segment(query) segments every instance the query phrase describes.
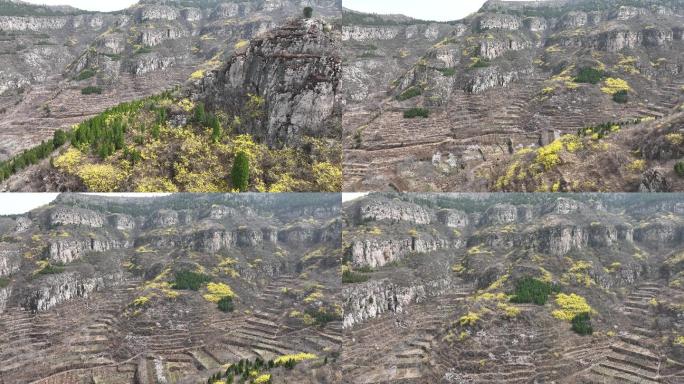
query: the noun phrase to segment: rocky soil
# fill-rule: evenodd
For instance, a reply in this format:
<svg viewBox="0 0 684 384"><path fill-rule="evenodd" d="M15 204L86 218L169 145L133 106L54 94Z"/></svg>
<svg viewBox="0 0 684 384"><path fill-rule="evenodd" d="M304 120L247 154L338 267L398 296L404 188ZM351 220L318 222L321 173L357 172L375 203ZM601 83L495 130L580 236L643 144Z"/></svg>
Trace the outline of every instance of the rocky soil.
<svg viewBox="0 0 684 384"><path fill-rule="evenodd" d="M345 190L454 191L551 191L555 189L565 191L639 191L642 178L649 184L652 172L659 172L674 190L681 188L679 177L673 171L674 163L644 156L637 145L610 138L605 142L586 143L579 152L575 147L558 161L569 168L542 167L535 155L561 137L605 123L621 123L622 135L640 139L645 131L653 131L654 120L669 119L681 109L683 92L681 27L684 11L677 2L655 1L628 2L612 0L597 8L586 1L519 2L489 1L476 13L462 20L440 24L348 12L344 16L346 107L344 116ZM581 70L594 69L602 74L595 84L575 82ZM627 103L614 102L611 94L618 92L609 83L628 91ZM416 108L426 109L430 117L405 118L403 114ZM595 163L595 157L604 157L598 167L586 167ZM619 178L609 178L618 171ZM509 171L514 177L504 178Z"/></svg>
<svg viewBox="0 0 684 384"><path fill-rule="evenodd" d="M684 376L684 361L679 338L684 330L681 301L683 295L681 261L684 220L682 206L675 195L531 195L381 194L376 193L344 205L344 342L342 360L343 372L350 382L367 383L393 382L420 383L548 382L565 383L678 383ZM578 297L590 306L593 335L580 336L572 331L570 322L557 317L563 295ZM534 278L559 287L544 305L510 303L516 285L522 278ZM361 357L370 354L378 357L370 361Z"/></svg>
<svg viewBox="0 0 684 384"><path fill-rule="evenodd" d="M0 358L0 382L81 383L205 383L210 376L243 359L267 361L285 355L306 352L317 356L291 370L276 367L270 371L273 382L325 383L340 380L333 366L340 352L342 320L339 293L340 204L338 195L246 195L178 195L145 199L63 195L49 205L21 216L0 218ZM173 289L177 272L191 271L205 274L212 280L197 291ZM221 283L229 287L234 294L234 312L221 312L209 298L211 285Z"/></svg>

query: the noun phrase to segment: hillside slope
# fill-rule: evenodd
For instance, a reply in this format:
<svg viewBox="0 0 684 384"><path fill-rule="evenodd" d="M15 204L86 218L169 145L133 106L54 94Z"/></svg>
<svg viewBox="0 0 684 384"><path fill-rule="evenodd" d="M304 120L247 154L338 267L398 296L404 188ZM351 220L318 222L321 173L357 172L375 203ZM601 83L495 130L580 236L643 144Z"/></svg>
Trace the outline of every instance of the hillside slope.
<svg viewBox="0 0 684 384"><path fill-rule="evenodd" d="M653 127L651 120L670 116L680 111L684 95L682 28L684 13L681 3L676 1L576 1L516 2L490 1L477 13L462 20L446 24L422 24L434 33L423 34L420 29L380 20L368 26L359 16L352 27L365 44L396 52L398 47L414 45L412 52L421 55L408 66L398 61L384 62L393 78L385 78L366 102L367 90L351 80L347 98L360 101L352 104L344 118L345 190L456 191L549 190L576 191L638 191L641 178L648 179L654 169L676 187L681 183L674 174L673 163L645 157L636 151L640 148L619 142L585 143L581 159L560 175L554 166L574 160L545 162L544 155L555 148L540 149L567 134L566 141L577 140L571 136L591 136L604 125L630 131L634 137L641 137ZM347 47L356 57L347 76L362 79L373 73L372 63L381 64L385 59L364 58L366 50L351 42ZM533 153L540 156L537 162L524 162L524 172L514 172L521 182L500 179L518 160L515 156ZM621 158L609 167L591 167L593 157L600 156L599 151ZM610 178L618 168L623 181ZM448 25L450 33L440 33ZM432 37L431 41L424 41L423 35Z"/></svg>
<svg viewBox="0 0 684 384"><path fill-rule="evenodd" d="M341 347L341 308L337 296L340 229L338 194L224 195L176 195L154 198L115 198L71 194L59 196L52 204L20 216L0 218L0 356L0 380L4 383L81 383L104 382L115 384L190 383L205 382L219 373L224 380L229 366L236 381L255 370L259 376L270 375L273 383L319 383L336 381L334 363ZM306 353L298 364L277 363L276 358Z"/></svg>
<svg viewBox="0 0 684 384"><path fill-rule="evenodd" d="M183 83L196 71L216 69L232 54L236 46L244 46L245 42L282 24L287 18L301 15L303 4L294 0L253 0L236 2L231 0L144 0L121 12L97 13L71 9L39 6L2 0L0 4L0 64L3 68L0 84L0 160L4 160L49 138L56 129L65 129L120 103L149 96ZM341 7L340 0L312 0L305 3L314 7L316 16L330 20L339 18ZM87 87L97 92L87 95L81 93Z"/></svg>
<svg viewBox="0 0 684 384"><path fill-rule="evenodd" d="M64 132L56 131L53 140L0 164L0 178L7 178L4 189L12 191L65 191L214 192L238 190L271 191L340 191L342 182L341 163L341 63L339 47L339 31L322 19L289 19L282 25L236 47L229 59L213 70L198 68L183 86L154 96L118 105ZM242 171L246 184L237 184L233 169L246 162Z"/></svg>
<svg viewBox="0 0 684 384"><path fill-rule="evenodd" d="M513 383L544 382L567 383L679 383L684 377L684 356L682 312L684 207L676 195L616 194L472 194L373 194L344 205L344 321L345 335L342 359L343 372L350 382L366 383L395 382L483 383L488 382ZM369 365L363 356L371 354L379 357Z"/></svg>

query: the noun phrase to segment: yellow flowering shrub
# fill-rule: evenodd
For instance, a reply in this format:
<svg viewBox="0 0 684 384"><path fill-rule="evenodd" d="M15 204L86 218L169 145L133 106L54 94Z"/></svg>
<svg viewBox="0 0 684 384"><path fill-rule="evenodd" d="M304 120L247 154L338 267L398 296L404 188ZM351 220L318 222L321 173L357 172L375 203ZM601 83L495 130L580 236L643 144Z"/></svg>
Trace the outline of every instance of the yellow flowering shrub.
<svg viewBox="0 0 684 384"><path fill-rule="evenodd" d="M340 166L336 166L328 162L323 162L313 165L313 171L314 177L321 192L338 192L342 190L342 170Z"/></svg>
<svg viewBox="0 0 684 384"><path fill-rule="evenodd" d="M621 91L630 91L631 89L627 81L617 78L607 78L605 81L604 87L601 88L602 92L608 94L613 95Z"/></svg>
<svg viewBox="0 0 684 384"><path fill-rule="evenodd" d="M61 155L54 159L53 163L55 167L68 173L75 173L80 165L84 162L85 157L81 151L75 148L69 148L65 153Z"/></svg>
<svg viewBox="0 0 684 384"><path fill-rule="evenodd" d="M222 283L215 283L211 282L207 284L207 293L203 297L208 301L215 303L226 297L233 298L235 297L235 293L232 291L231 287L226 284Z"/></svg>
<svg viewBox="0 0 684 384"><path fill-rule="evenodd" d="M561 140L556 140L550 144L539 149L536 157L535 162L543 166L545 170L551 169L560 163L560 159L559 152L563 150L563 144Z"/></svg>
<svg viewBox="0 0 684 384"><path fill-rule="evenodd" d="M469 312L467 314L460 317L458 321L461 326L474 326L480 319L479 315L477 313Z"/></svg>
<svg viewBox="0 0 684 384"><path fill-rule="evenodd" d="M315 359L318 357L314 354L310 353L299 353L295 354L284 355L279 357L274 360L275 365L280 365L285 364L289 361L298 362Z"/></svg>
<svg viewBox="0 0 684 384"><path fill-rule="evenodd" d="M586 301L586 299L576 294L567 295L562 293L559 293L556 298L556 303L559 307L559 309L553 311L552 316L561 320L570 321L577 315L583 313L591 313L593 310Z"/></svg>
<svg viewBox="0 0 684 384"><path fill-rule="evenodd" d="M271 382L271 374L262 374L254 379L254 383L257 384L266 384Z"/></svg>
<svg viewBox="0 0 684 384"><path fill-rule="evenodd" d="M90 192L114 192L119 188L119 184L127 178L126 172L112 165L106 164L88 164L83 166L78 170L77 174L82 180Z"/></svg>

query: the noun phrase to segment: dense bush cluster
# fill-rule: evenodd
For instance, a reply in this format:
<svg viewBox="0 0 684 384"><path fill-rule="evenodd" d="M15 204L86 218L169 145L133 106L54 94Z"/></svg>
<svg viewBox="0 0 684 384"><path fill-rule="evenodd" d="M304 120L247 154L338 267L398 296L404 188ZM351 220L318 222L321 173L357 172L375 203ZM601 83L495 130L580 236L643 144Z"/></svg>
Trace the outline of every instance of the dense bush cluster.
<svg viewBox="0 0 684 384"><path fill-rule="evenodd" d="M422 90L418 87L413 87L409 88L399 95L397 96L397 100L402 101L408 100L415 97L419 96L422 94Z"/></svg>
<svg viewBox="0 0 684 384"><path fill-rule="evenodd" d="M320 308L309 308L304 312L313 318L317 324L324 327L327 323L335 321L341 321L342 317L338 313L334 311L320 310Z"/></svg>
<svg viewBox="0 0 684 384"><path fill-rule="evenodd" d="M174 289L185 290L192 290L197 291L202 285L211 281L211 278L207 275L200 273L189 271L180 271L175 273L175 280L172 286Z"/></svg>
<svg viewBox="0 0 684 384"><path fill-rule="evenodd" d="M423 108L413 108L404 112L404 118L414 118L419 117L428 118L430 113L431 112L427 109Z"/></svg>
<svg viewBox="0 0 684 384"><path fill-rule="evenodd" d="M350 270L344 270L342 274L342 282L347 284L354 283L360 283L368 281L370 278L370 276Z"/></svg>
<svg viewBox="0 0 684 384"><path fill-rule="evenodd" d="M621 90L616 92L613 96L613 101L618 102L616 103L624 104L628 102L629 100L629 95L628 91L624 90Z"/></svg>
<svg viewBox="0 0 684 384"><path fill-rule="evenodd" d="M233 166L231 172L231 178L232 184L234 189L244 192L248 190L249 178L249 160L247 156L244 152L239 152L235 158Z"/></svg>
<svg viewBox="0 0 684 384"><path fill-rule="evenodd" d="M81 92L84 95L98 94L102 94L102 88L95 86L89 86L82 89Z"/></svg>
<svg viewBox="0 0 684 384"><path fill-rule="evenodd" d="M233 312L234 310L234 305L233 298L231 297L223 297L218 301L217 306L218 304L218 309L222 311L223 312Z"/></svg>
<svg viewBox="0 0 684 384"><path fill-rule="evenodd" d="M589 313L584 312L577 315L571 320L572 326L572 330L581 335L589 335L593 334L593 328L591 322Z"/></svg>
<svg viewBox="0 0 684 384"><path fill-rule="evenodd" d="M533 303L539 305L545 305L550 294L559 292L560 288L556 285L527 277L517 281L514 294L510 301L514 303Z"/></svg>
<svg viewBox="0 0 684 384"><path fill-rule="evenodd" d="M586 67L579 70L577 77L575 77L574 82L578 83L582 83L597 84L601 81L604 76L603 71L588 67Z"/></svg>
<svg viewBox="0 0 684 384"><path fill-rule="evenodd" d="M684 177L684 161L679 161L674 165L674 169L677 175L681 177Z"/></svg>

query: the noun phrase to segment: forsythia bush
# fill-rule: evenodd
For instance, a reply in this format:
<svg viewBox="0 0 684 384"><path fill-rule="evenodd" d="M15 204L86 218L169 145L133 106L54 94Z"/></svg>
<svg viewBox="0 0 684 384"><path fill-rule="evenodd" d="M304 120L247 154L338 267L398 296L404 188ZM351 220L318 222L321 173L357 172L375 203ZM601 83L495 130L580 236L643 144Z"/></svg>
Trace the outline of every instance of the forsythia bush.
<svg viewBox="0 0 684 384"><path fill-rule="evenodd" d="M627 81L617 78L607 78L605 81L605 87L601 88L602 92L608 94L613 95L621 91L630 91L631 89Z"/></svg>
<svg viewBox="0 0 684 384"><path fill-rule="evenodd" d="M308 360L316 359L318 357L314 354L308 353L299 353L297 354L284 355L275 359L274 362L277 365L281 365L287 363L288 361L299 362L303 361Z"/></svg>
<svg viewBox="0 0 684 384"><path fill-rule="evenodd" d="M206 300L214 303L218 303L222 298L227 297L234 298L235 294L229 286L225 284L221 283L209 283L207 286L207 293L203 296Z"/></svg>
<svg viewBox="0 0 684 384"><path fill-rule="evenodd" d="M558 319L568 321L572 321L573 318L579 314L584 313L591 313L593 310L586 301L586 299L578 295L574 294L567 295L561 293L556 296L556 304L561 308L552 312L552 316Z"/></svg>
<svg viewBox="0 0 684 384"><path fill-rule="evenodd" d="M95 192L112 192L117 190L121 182L127 177L124 171L109 164L89 164L81 167L77 174L83 181L86 184L88 191Z"/></svg>

